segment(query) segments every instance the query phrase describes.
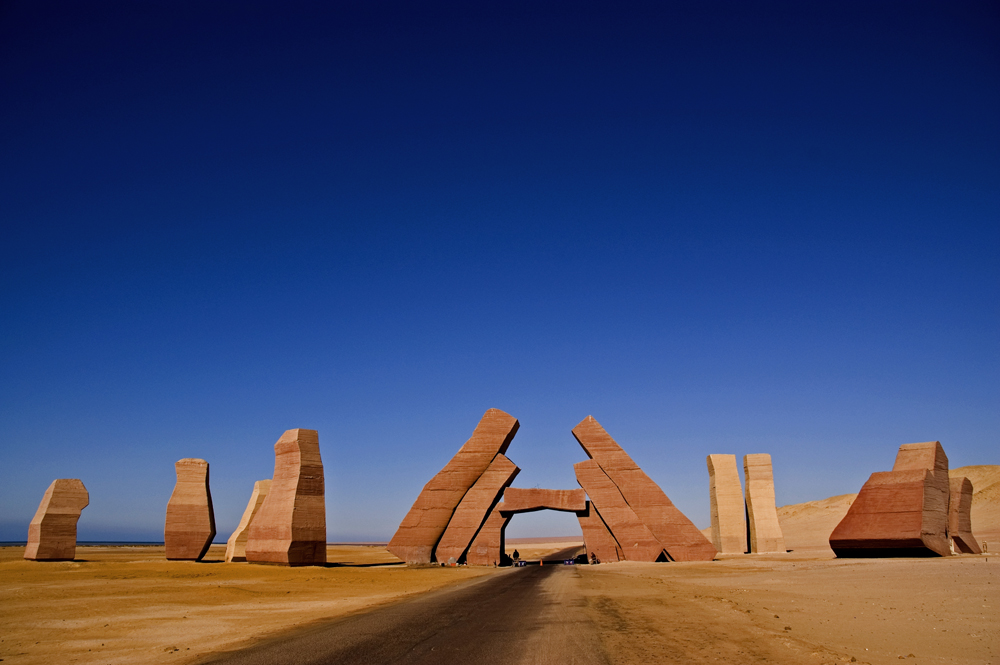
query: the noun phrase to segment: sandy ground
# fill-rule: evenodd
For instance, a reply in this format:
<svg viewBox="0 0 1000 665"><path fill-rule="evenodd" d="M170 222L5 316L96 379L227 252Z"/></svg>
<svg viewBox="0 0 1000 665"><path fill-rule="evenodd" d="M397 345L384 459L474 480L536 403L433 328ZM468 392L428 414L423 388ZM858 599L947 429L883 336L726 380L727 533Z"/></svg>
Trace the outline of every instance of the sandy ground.
<svg viewBox="0 0 1000 665"><path fill-rule="evenodd" d="M854 662L882 665L901 662L917 664L1000 664L1000 558L966 555L944 559L902 559L838 560L819 555L744 555L711 562L658 564L620 563L579 567L587 610L599 627L602 641L615 665L655 663L777 663L816 664Z"/></svg>
<svg viewBox="0 0 1000 665"><path fill-rule="evenodd" d="M76 562L24 562L23 547L0 547L0 659L6 665L36 663L188 663L206 654L245 643L322 618L337 617L494 571L484 568L407 567L381 547L329 546L328 559L333 566L292 568L223 562L225 546L213 546L204 562L167 562L162 547L78 547Z"/></svg>

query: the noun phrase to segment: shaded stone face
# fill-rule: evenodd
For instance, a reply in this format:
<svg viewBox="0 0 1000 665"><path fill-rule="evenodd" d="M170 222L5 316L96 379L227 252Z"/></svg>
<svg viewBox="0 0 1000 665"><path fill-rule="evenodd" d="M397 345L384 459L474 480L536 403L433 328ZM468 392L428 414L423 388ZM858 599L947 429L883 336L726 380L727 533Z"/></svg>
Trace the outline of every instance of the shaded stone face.
<svg viewBox="0 0 1000 665"><path fill-rule="evenodd" d="M504 503L500 502L493 509L475 537L467 552L466 561L467 565L486 566L500 566L510 564L506 561L505 546L505 529L511 518L512 513L503 514Z"/></svg>
<svg viewBox="0 0 1000 665"><path fill-rule="evenodd" d="M250 523L246 547L246 558L248 562L295 566L326 564L325 482L317 431L304 429L292 429L285 432L275 445L275 469L270 488L257 514Z"/></svg>
<svg viewBox="0 0 1000 665"><path fill-rule="evenodd" d="M936 441L901 445L892 472L874 472L862 488L847 514L830 535L830 545L838 557L926 556L946 556L951 553L947 535L950 487L947 458L940 443Z"/></svg>
<svg viewBox="0 0 1000 665"><path fill-rule="evenodd" d="M952 477L950 482L949 534L956 553L981 554L981 548L972 531L971 520L971 511L974 487L971 481L965 477Z"/></svg>
<svg viewBox="0 0 1000 665"><path fill-rule="evenodd" d="M239 562L246 561L246 544L249 533L249 527L264 501L271 486L271 479L255 481L252 494L239 524L228 540L225 558L226 562Z"/></svg>
<svg viewBox="0 0 1000 665"><path fill-rule="evenodd" d="M82 511L89 503L89 494L80 479L58 479L53 481L47 489L29 526L27 546L24 555L25 559L39 561L65 561L74 559L77 539L77 524Z"/></svg>
<svg viewBox="0 0 1000 665"><path fill-rule="evenodd" d="M216 533L214 514L209 485L209 465L204 459L186 458L175 463L177 482L167 505L164 537L167 560L201 560L207 551Z"/></svg>
<svg viewBox="0 0 1000 665"><path fill-rule="evenodd" d="M740 482L735 455L727 454L714 454L706 456L709 475L712 543L718 551L724 553L746 553L748 544L747 540L746 507Z"/></svg>
<svg viewBox="0 0 1000 665"><path fill-rule="evenodd" d="M509 487L505 490L503 500L506 512L515 513L532 512L545 509L576 513L587 509L586 493L583 489L573 490L559 490L532 488L517 488Z"/></svg>
<svg viewBox="0 0 1000 665"><path fill-rule="evenodd" d="M504 489L512 482L520 470L517 466L502 454L498 454L486 470L463 497L447 526L435 550L435 560L441 562L446 562L453 558L457 562L461 562L474 537L504 493Z"/></svg>
<svg viewBox="0 0 1000 665"><path fill-rule="evenodd" d="M585 550L588 560L593 561L594 554L601 563L610 563L624 560L624 553L605 523L592 504L588 501L586 510L576 512L583 533Z"/></svg>
<svg viewBox="0 0 1000 665"><path fill-rule="evenodd" d="M440 472L435 475L424 487L387 546L388 551L408 563L431 563L438 543L445 531L456 509L466 494L487 469L497 455L505 453L519 426L517 419L498 409L489 409L482 418L470 438Z"/></svg>
<svg viewBox="0 0 1000 665"><path fill-rule="evenodd" d="M717 554L717 550L682 512L676 508L658 485L644 473L630 457L610 436L592 416L588 416L572 430L574 436L588 455L605 473L620 492L625 501L664 549L670 558L679 561L691 561L710 560ZM598 511L629 557L629 551L618 532L616 524L605 514L601 501L595 501ZM588 494L593 502L595 498L588 489Z"/></svg>
<svg viewBox="0 0 1000 665"><path fill-rule="evenodd" d="M773 474L770 454L750 454L744 456L744 466L746 493L746 509L749 526L750 551L754 553L775 552L786 552L785 545L776 510Z"/></svg>
<svg viewBox="0 0 1000 665"><path fill-rule="evenodd" d="M595 460L588 460L574 465L577 480L590 498L591 511L595 509L620 546L624 560L653 562L660 558L664 548L632 509L616 485Z"/></svg>

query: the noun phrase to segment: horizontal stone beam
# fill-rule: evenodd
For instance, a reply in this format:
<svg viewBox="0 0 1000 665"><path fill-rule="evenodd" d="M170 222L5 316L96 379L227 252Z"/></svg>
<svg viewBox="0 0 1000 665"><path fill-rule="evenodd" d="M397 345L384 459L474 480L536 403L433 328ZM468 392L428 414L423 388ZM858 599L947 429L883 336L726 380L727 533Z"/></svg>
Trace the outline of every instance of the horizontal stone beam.
<svg viewBox="0 0 1000 665"><path fill-rule="evenodd" d="M583 489L567 490L560 490L529 488L515 488L509 487L504 491L503 502L503 513L508 514L530 512L547 509L574 513L587 510L586 493Z"/></svg>

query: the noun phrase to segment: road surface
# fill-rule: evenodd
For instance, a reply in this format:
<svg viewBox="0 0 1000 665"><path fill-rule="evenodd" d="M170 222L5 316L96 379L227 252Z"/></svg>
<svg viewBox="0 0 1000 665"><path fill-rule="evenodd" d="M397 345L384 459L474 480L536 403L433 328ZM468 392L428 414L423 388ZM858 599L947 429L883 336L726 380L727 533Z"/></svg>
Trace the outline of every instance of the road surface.
<svg viewBox="0 0 1000 665"><path fill-rule="evenodd" d="M546 565L510 569L460 585L308 629L237 652L208 658L201 663L216 665L382 665L386 664L567 665L607 665L608 661L603 652L596 628L584 611L585 601L578 588L579 573L574 566Z"/></svg>

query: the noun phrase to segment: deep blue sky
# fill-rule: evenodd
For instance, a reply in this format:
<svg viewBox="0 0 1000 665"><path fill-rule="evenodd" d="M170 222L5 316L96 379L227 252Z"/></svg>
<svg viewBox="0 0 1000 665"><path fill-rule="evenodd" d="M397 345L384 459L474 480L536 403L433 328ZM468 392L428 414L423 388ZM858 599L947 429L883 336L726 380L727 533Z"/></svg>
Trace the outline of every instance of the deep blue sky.
<svg viewBox="0 0 1000 665"><path fill-rule="evenodd" d="M569 429L592 413L700 527L708 526L707 454L769 452L773 455L779 505L856 491L872 471L889 469L900 443L941 439L953 465L1000 463L1000 16L996 3L767 3L446 5L32 1L0 3L0 540L22 540L43 492L54 477L80 477L92 495L80 523L80 539L161 539L163 514L181 456L210 461L220 541L235 527L254 482L273 472L273 444L288 427L318 428L326 468L329 540L387 539L425 483L462 444L486 408L503 408L522 422L508 455L523 469L516 486L576 487L571 464L585 458ZM509 535L576 534L575 517L547 513L515 519Z"/></svg>

